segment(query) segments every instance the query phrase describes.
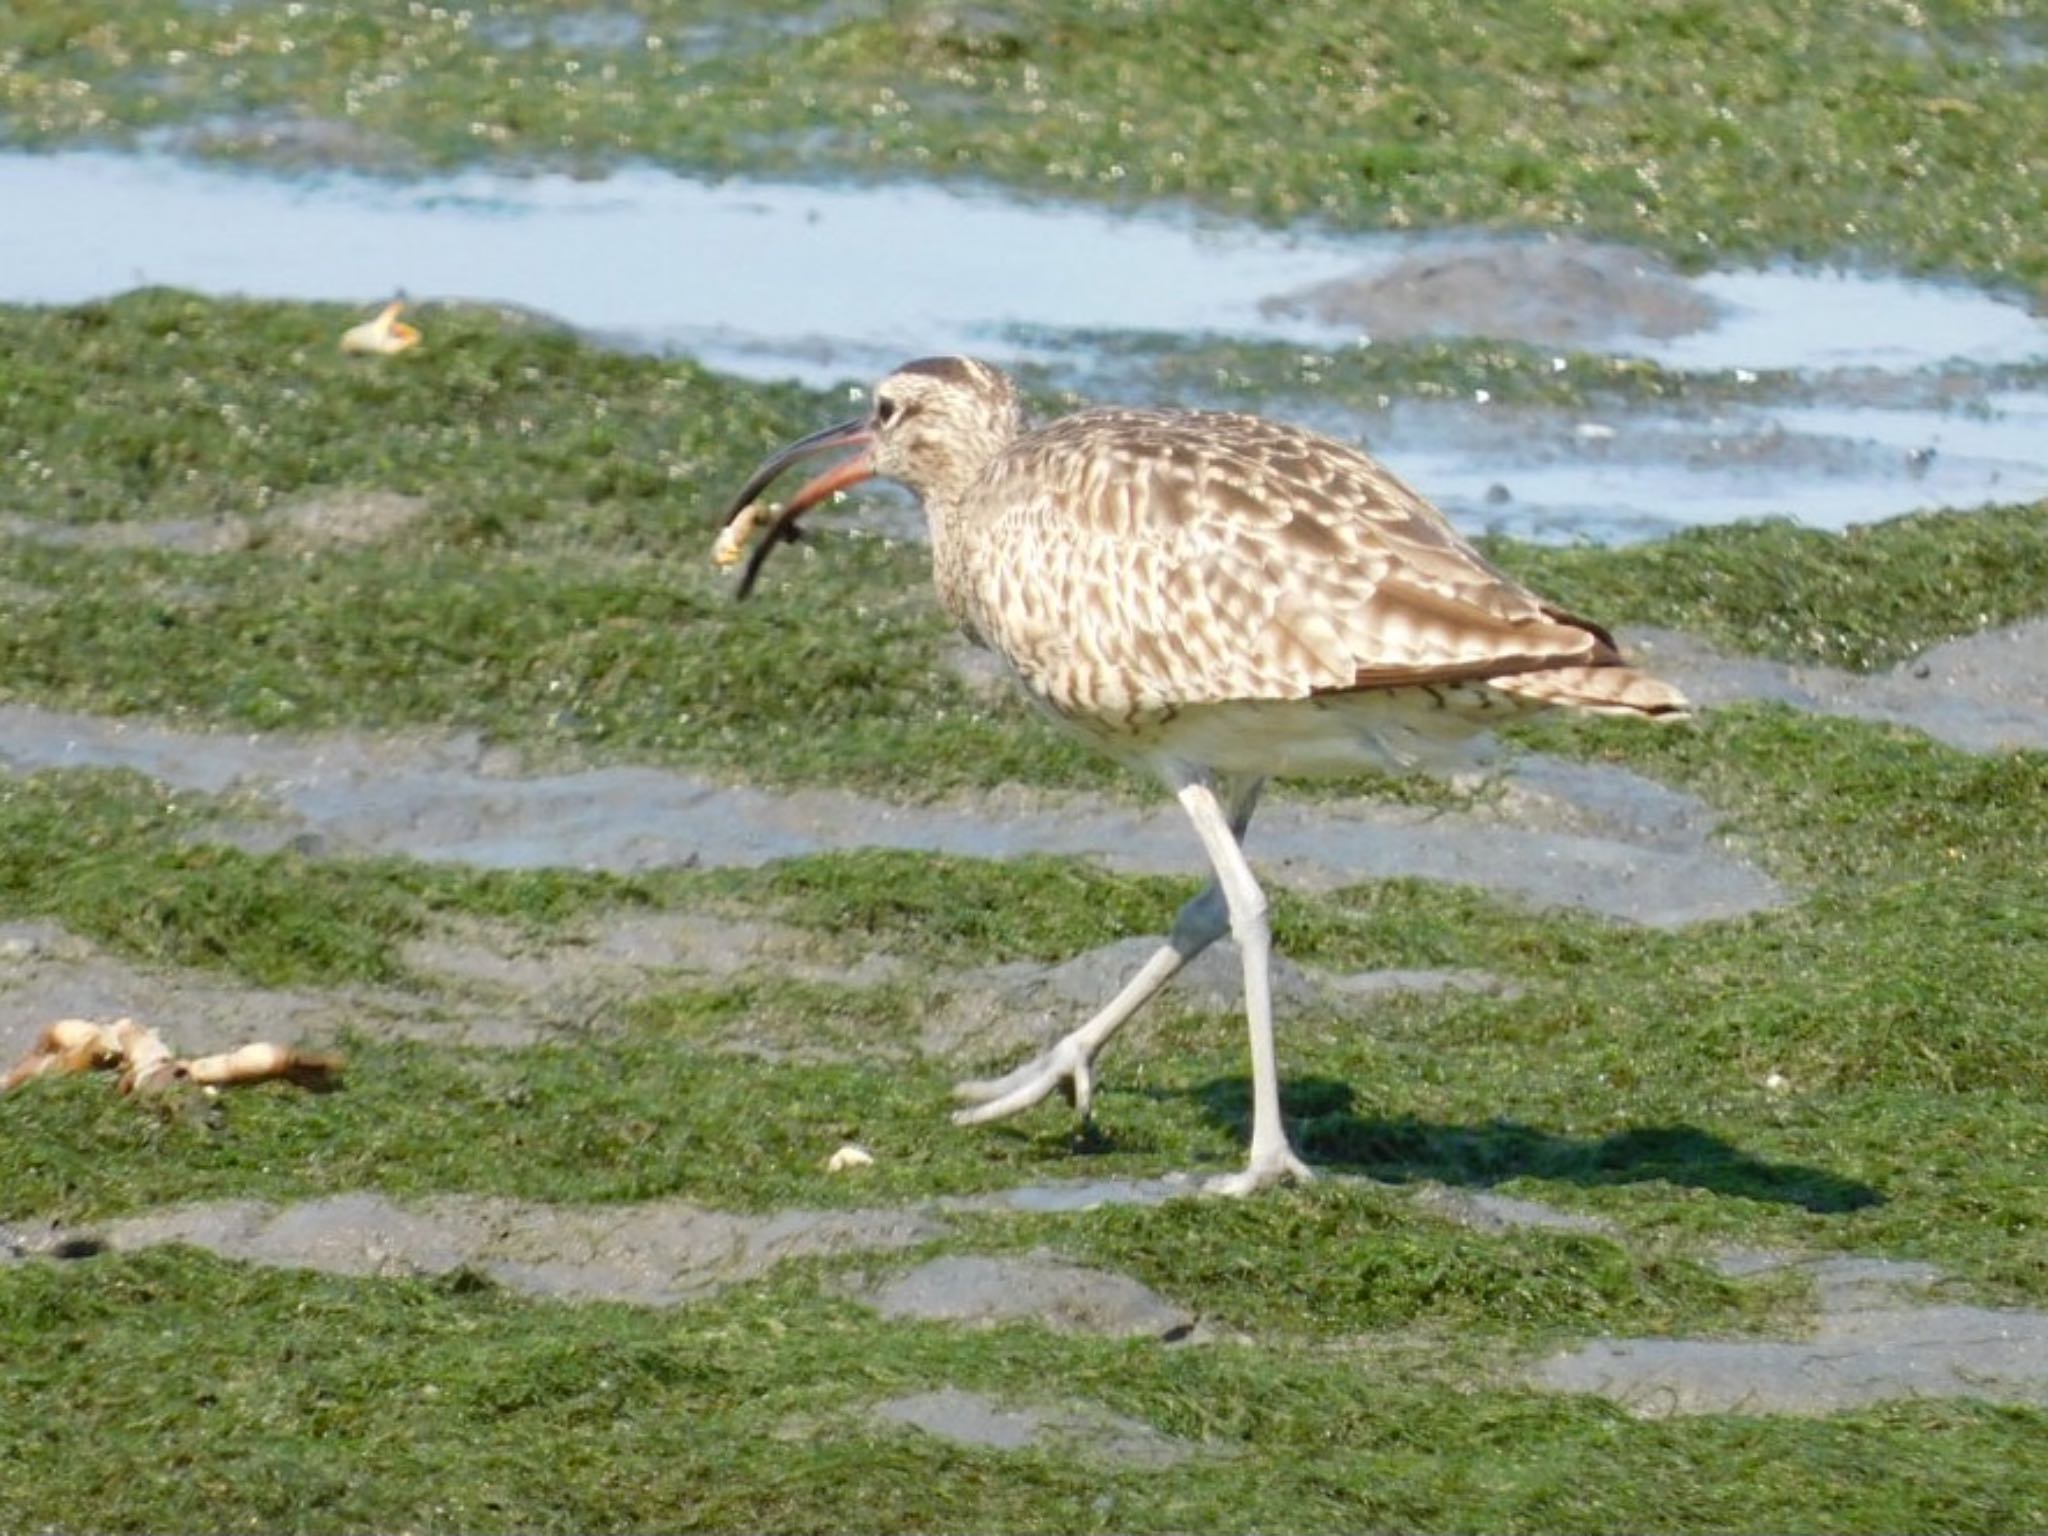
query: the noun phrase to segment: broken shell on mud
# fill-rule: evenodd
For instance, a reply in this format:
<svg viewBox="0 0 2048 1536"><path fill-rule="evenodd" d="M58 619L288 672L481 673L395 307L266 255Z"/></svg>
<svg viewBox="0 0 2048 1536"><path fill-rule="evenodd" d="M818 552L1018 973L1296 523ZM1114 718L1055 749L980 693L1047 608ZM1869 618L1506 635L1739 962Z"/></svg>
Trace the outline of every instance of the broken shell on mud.
<svg viewBox="0 0 2048 1536"><path fill-rule="evenodd" d="M340 347L346 353L389 355L402 352L418 344L422 339L422 332L397 318L405 307L404 299L394 299L383 308L376 317L351 328L341 337Z"/></svg>

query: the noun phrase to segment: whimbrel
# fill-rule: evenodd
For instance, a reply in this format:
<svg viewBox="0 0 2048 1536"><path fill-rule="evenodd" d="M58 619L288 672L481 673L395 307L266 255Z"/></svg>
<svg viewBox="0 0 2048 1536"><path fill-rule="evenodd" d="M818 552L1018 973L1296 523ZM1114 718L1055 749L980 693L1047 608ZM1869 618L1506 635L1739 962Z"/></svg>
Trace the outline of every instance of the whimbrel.
<svg viewBox="0 0 2048 1536"><path fill-rule="evenodd" d="M928 518L937 595L971 640L997 653L1032 699L1064 726L1170 787L1186 811L1214 869L1214 881L1180 911L1163 945L1095 1016L1007 1076L959 1084L962 1125L1016 1114L1063 1088L1087 1117L1096 1056L1113 1033L1190 960L1228 931L1240 946L1251 1055L1253 1119L1247 1168L1209 1186L1236 1195L1308 1173L1282 1124L1271 1010L1267 904L1241 845L1267 777L1457 766L1489 726L1546 706L1644 718L1682 716L1687 703L1675 689L1626 665L1608 632L1537 597L1488 563L1435 509L1365 453L1306 431L1244 414L1093 408L1027 431L1014 384L998 369L966 357L911 361L876 386L868 414L806 437L766 461L740 492L725 522L752 524L755 498L792 463L842 446L859 450L797 491L751 554L740 596L805 509L871 476L893 479L917 494Z"/></svg>

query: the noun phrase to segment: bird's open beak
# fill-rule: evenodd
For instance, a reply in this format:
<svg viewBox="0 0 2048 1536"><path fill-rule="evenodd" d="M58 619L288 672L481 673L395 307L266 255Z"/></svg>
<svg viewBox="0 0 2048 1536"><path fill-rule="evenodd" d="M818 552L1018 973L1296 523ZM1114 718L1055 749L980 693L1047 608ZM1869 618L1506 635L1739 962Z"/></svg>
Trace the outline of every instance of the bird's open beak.
<svg viewBox="0 0 2048 1536"><path fill-rule="evenodd" d="M834 494L873 476L872 435L865 416L844 422L807 436L783 449L764 462L741 488L721 522L729 527L779 475L795 463L838 447L857 446L860 452L812 478L799 489L769 528L765 539L751 552L736 594L742 600L750 593L765 560L778 543L796 537L796 519L805 511Z"/></svg>

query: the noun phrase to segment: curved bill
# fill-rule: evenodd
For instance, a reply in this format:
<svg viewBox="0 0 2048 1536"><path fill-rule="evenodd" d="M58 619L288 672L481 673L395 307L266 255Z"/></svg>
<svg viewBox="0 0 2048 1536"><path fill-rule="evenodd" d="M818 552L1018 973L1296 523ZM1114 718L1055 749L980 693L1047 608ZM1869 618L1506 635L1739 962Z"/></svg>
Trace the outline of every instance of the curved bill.
<svg viewBox="0 0 2048 1536"><path fill-rule="evenodd" d="M729 525L780 475L794 464L837 447L858 446L859 453L807 481L793 496L750 555L736 593L738 600L748 596L768 555L780 543L797 537L797 518L810 507L874 474L871 452L872 434L864 417L843 422L800 439L766 460L741 488L720 524Z"/></svg>

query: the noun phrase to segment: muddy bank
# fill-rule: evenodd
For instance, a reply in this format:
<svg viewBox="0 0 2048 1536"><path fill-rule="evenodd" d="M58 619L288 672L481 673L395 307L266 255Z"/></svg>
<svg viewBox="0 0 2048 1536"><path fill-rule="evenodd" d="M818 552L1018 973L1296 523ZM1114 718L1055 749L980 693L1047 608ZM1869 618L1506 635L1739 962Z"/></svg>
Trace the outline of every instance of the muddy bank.
<svg viewBox="0 0 2048 1536"><path fill-rule="evenodd" d="M189 1205L108 1222L88 1233L13 1232L14 1255L88 1258L99 1251L129 1251L178 1242L249 1263L371 1277L437 1276L468 1267L522 1294L556 1299L617 1301L650 1306L678 1305L760 1275L787 1259L903 1249L932 1239L945 1230L934 1217L912 1210L831 1212L785 1211L763 1216L733 1215L675 1200L614 1207L561 1207L490 1197L442 1196L409 1205L361 1192L279 1206L252 1200Z"/></svg>
<svg viewBox="0 0 2048 1536"><path fill-rule="evenodd" d="M75 524L42 522L16 516L0 516L0 537L23 539L50 546L98 551L143 549L200 555L231 555L260 547L281 553L300 554L372 544L391 538L421 519L430 508L425 498L389 492L340 489L288 499L259 516Z"/></svg>
<svg viewBox="0 0 2048 1536"><path fill-rule="evenodd" d="M1533 344L1592 350L1620 342L1669 339L1709 328L1723 317L1723 307L1655 256L1621 247L1576 240L1468 241L1441 239L1377 272L1328 281L1262 302L1266 314L1311 317L1323 325L1387 340L1459 336L1497 336Z"/></svg>
<svg viewBox="0 0 2048 1536"><path fill-rule="evenodd" d="M1696 638L1669 631L1637 629L1623 635L1631 654L1683 689L1697 703L1708 706L1743 700L1771 700L1818 713L1841 714L1910 727L1964 751L2048 750L2048 619L2036 619L1938 645L1885 672L1869 675L1720 654Z"/></svg>

